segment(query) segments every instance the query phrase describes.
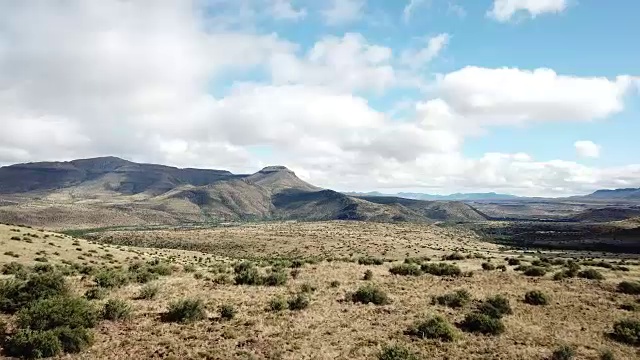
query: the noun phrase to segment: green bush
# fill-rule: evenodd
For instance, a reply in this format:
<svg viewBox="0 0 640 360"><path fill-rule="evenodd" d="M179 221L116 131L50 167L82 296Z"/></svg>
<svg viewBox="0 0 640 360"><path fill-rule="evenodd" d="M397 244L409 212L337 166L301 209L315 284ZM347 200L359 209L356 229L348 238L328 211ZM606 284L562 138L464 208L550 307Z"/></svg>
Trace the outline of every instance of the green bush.
<svg viewBox="0 0 640 360"><path fill-rule="evenodd" d="M455 261L456 260L462 260L466 259L466 256L458 252L454 252L456 253L449 254L443 257L443 260Z"/></svg>
<svg viewBox="0 0 640 360"><path fill-rule="evenodd" d="M521 264L521 261L519 259L515 258L509 258L507 261L509 265L514 266L516 266Z"/></svg>
<svg viewBox="0 0 640 360"><path fill-rule="evenodd" d="M390 273L395 275L412 276L418 276L422 274L421 268L417 265L412 263L402 263L404 264L399 264L392 267L389 270Z"/></svg>
<svg viewBox="0 0 640 360"><path fill-rule="evenodd" d="M136 298L136 299L141 300L151 300L155 298L159 292L161 288L157 285L153 284L146 284L140 289L139 293Z"/></svg>
<svg viewBox="0 0 640 360"><path fill-rule="evenodd" d="M98 315L96 310L90 302L83 298L65 297L52 298L39 300L20 310L17 314L17 323L19 328L29 328L33 330L51 330L59 327L80 328L93 328L97 323L98 319Z"/></svg>
<svg viewBox="0 0 640 360"><path fill-rule="evenodd" d="M615 356L614 355L610 350L606 349L607 350L603 350L600 354L600 360L615 360Z"/></svg>
<svg viewBox="0 0 640 360"><path fill-rule="evenodd" d="M191 264L186 264L184 265L183 266L183 271L188 273L192 273L196 271L197 269L195 265Z"/></svg>
<svg viewBox="0 0 640 360"><path fill-rule="evenodd" d="M144 284L158 279L159 275L155 273L150 271L149 268L144 267L146 268L141 268L135 271L131 272L131 279L136 282L142 284Z"/></svg>
<svg viewBox="0 0 640 360"><path fill-rule="evenodd" d="M479 313L495 318L500 318L506 315L509 315L513 313L508 299L501 295L497 295L486 299L481 303L479 304L477 309Z"/></svg>
<svg viewBox="0 0 640 360"><path fill-rule="evenodd" d="M300 293L292 297L287 301L288 307L291 310L301 310L307 308L309 305L310 301L307 295Z"/></svg>
<svg viewBox="0 0 640 360"><path fill-rule="evenodd" d="M436 339L447 342L453 341L457 336L456 332L452 325L450 325L448 321L438 315L425 321L418 322L408 329L405 334L423 339Z"/></svg>
<svg viewBox="0 0 640 360"><path fill-rule="evenodd" d="M260 275L257 268L253 266L247 268L240 271L240 272L236 271L235 281L236 285L261 285L264 279ZM235 267L238 268L238 266ZM245 263L240 263L243 264Z"/></svg>
<svg viewBox="0 0 640 360"><path fill-rule="evenodd" d="M611 336L614 340L631 345L638 346L640 345L640 321L638 320L627 319L616 322L613 327L613 331L611 334Z"/></svg>
<svg viewBox="0 0 640 360"><path fill-rule="evenodd" d="M378 288L372 285L368 284L359 288L351 297L353 302L365 304L372 303L376 305L384 305L390 303L390 301L386 293Z"/></svg>
<svg viewBox="0 0 640 360"><path fill-rule="evenodd" d="M26 280L9 280L0 282L0 311L7 313L14 313L32 302L39 300L68 294L69 290L63 276L57 273L47 273L43 274L33 274Z"/></svg>
<svg viewBox="0 0 640 360"><path fill-rule="evenodd" d="M67 353L78 353L89 347L93 344L93 336L92 332L84 328L78 328L60 327L52 330L62 345L62 350Z"/></svg>
<svg viewBox="0 0 640 360"><path fill-rule="evenodd" d="M111 270L104 270L99 272L94 276L94 280L97 286L104 288L116 288L121 287L125 285L129 282L129 278L127 274L121 271Z"/></svg>
<svg viewBox="0 0 640 360"><path fill-rule="evenodd" d="M462 273L461 269L456 265L452 264L442 263L437 263L433 264L429 263L430 264L424 264L421 266L421 270L426 273L438 276L460 276Z"/></svg>
<svg viewBox="0 0 640 360"><path fill-rule="evenodd" d="M101 300L105 298L107 296L108 292L104 288L96 287L92 287L85 292L84 297L85 299L90 300Z"/></svg>
<svg viewBox="0 0 640 360"><path fill-rule="evenodd" d="M198 321L206 318L206 312L204 304L201 299L184 299L171 303L167 312L164 316L164 320L170 322L178 322L185 323Z"/></svg>
<svg viewBox="0 0 640 360"><path fill-rule="evenodd" d="M16 275L26 273L27 271L24 265L21 264L16 262L9 262L11 263L3 264L2 268L0 272L4 275Z"/></svg>
<svg viewBox="0 0 640 360"><path fill-rule="evenodd" d="M283 271L274 271L263 278L262 283L268 286L281 286L287 283L288 277L287 273Z"/></svg>
<svg viewBox="0 0 640 360"><path fill-rule="evenodd" d="M382 265L384 264L384 260L382 259L371 257L362 257L358 259L358 264L363 265Z"/></svg>
<svg viewBox="0 0 640 360"><path fill-rule="evenodd" d="M550 302L548 296L541 291L537 290L533 290L527 292L524 297L524 302L531 305L546 305Z"/></svg>
<svg viewBox="0 0 640 360"><path fill-rule="evenodd" d="M617 287L617 291L621 293L633 295L640 295L640 282L630 281L624 281L619 283Z"/></svg>
<svg viewBox="0 0 640 360"><path fill-rule="evenodd" d="M313 285L309 283L303 283L300 288L300 291L303 293L312 293L316 291L316 287Z"/></svg>
<svg viewBox="0 0 640 360"><path fill-rule="evenodd" d="M585 269L585 270L578 272L577 276L581 278L589 279L594 280L602 280L606 278L597 270L593 269Z"/></svg>
<svg viewBox="0 0 640 360"><path fill-rule="evenodd" d="M571 347L567 345L563 345L557 349L552 353L551 360L570 360L574 359L575 355L575 350Z"/></svg>
<svg viewBox="0 0 640 360"><path fill-rule="evenodd" d="M53 272L55 269L53 265L49 264L37 264L33 266L33 271L37 273L42 273Z"/></svg>
<svg viewBox="0 0 640 360"><path fill-rule="evenodd" d="M400 345L392 345L390 346L384 346L380 353L378 355L378 360L418 360L418 357L414 354L408 349L404 346Z"/></svg>
<svg viewBox="0 0 640 360"><path fill-rule="evenodd" d="M340 286L340 282L338 280L334 280L330 282L330 287L335 288L336 288Z"/></svg>
<svg viewBox="0 0 640 360"><path fill-rule="evenodd" d="M524 275L529 276L536 277L540 277L545 275L547 271L544 267L535 266L531 266L531 267L526 268L523 273Z"/></svg>
<svg viewBox="0 0 640 360"><path fill-rule="evenodd" d="M472 297L468 291L464 289L460 289L450 293L434 297L433 302L434 304L438 304L453 308L457 308L462 307L466 305L471 301Z"/></svg>
<svg viewBox="0 0 640 360"><path fill-rule="evenodd" d="M272 298L269 302L268 306L268 310L276 312L281 311L287 309L288 305L286 300L282 297L278 297Z"/></svg>
<svg viewBox="0 0 640 360"><path fill-rule="evenodd" d="M115 321L127 320L131 318L132 314L131 306L125 301L120 299L109 299L104 305L102 312L102 318L106 320Z"/></svg>
<svg viewBox="0 0 640 360"><path fill-rule="evenodd" d="M57 335L54 331L34 331L30 329L21 329L8 338L4 346L7 355L15 357L35 359L36 358L52 357L57 355L63 351L62 344Z"/></svg>
<svg viewBox="0 0 640 360"><path fill-rule="evenodd" d="M221 318L226 320L230 320L234 318L236 314L236 310L234 306L229 304L225 304L221 306L220 305L219 312Z"/></svg>
<svg viewBox="0 0 640 360"><path fill-rule="evenodd" d="M238 263L234 265L234 272L235 274L239 274L255 268L255 264L251 262L247 261L243 261Z"/></svg>
<svg viewBox="0 0 640 360"><path fill-rule="evenodd" d="M481 264L483 270L487 271L491 271L496 269L495 265L491 263L487 262L485 262Z"/></svg>
<svg viewBox="0 0 640 360"><path fill-rule="evenodd" d="M505 327L501 320L501 319L490 316L485 314L479 313L473 313L466 315L465 319L461 322L460 326L463 330L467 332L478 333L489 335L497 335L501 334L505 331Z"/></svg>

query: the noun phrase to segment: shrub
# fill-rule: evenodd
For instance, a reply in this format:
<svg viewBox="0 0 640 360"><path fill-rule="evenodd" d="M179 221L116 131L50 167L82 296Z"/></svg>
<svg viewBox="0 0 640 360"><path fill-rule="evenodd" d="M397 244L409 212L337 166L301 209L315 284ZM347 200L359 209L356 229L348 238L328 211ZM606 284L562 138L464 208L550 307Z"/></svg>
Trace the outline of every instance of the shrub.
<svg viewBox="0 0 640 360"><path fill-rule="evenodd" d="M634 312L639 310L640 309L640 305L638 305L634 303L627 303L619 305L619 308L626 311L630 311Z"/></svg>
<svg viewBox="0 0 640 360"><path fill-rule="evenodd" d="M85 299L90 300L100 300L105 298L107 294L107 291L103 288L96 287L92 287L85 292L84 297Z"/></svg>
<svg viewBox="0 0 640 360"><path fill-rule="evenodd" d="M384 264L384 260L382 259L371 257L362 257L358 259L358 264L363 265L382 265Z"/></svg>
<svg viewBox="0 0 640 360"><path fill-rule="evenodd" d="M382 350L378 355L378 360L418 360L418 357L414 354L408 349L404 346L400 345L392 345L390 346L384 346Z"/></svg>
<svg viewBox="0 0 640 360"><path fill-rule="evenodd" d="M330 287L335 288L336 288L340 286L340 282L338 280L334 280L330 282Z"/></svg>
<svg viewBox="0 0 640 360"><path fill-rule="evenodd" d="M164 316L164 320L170 322L179 322L184 323L202 320L206 318L206 313L204 303L199 299L183 299L170 304L168 311Z"/></svg>
<svg viewBox="0 0 640 360"><path fill-rule="evenodd" d="M150 282L154 280L158 279L159 275L150 271L148 268L141 268L131 273L131 279L136 282L142 284Z"/></svg>
<svg viewBox="0 0 640 360"><path fill-rule="evenodd" d="M235 280L236 285L261 285L263 280L258 271L258 269L252 266L241 271L236 273Z"/></svg>
<svg viewBox="0 0 640 360"><path fill-rule="evenodd" d="M638 320L627 319L616 322L613 327L613 331L610 336L616 341L636 346L640 345L640 321Z"/></svg>
<svg viewBox="0 0 640 360"><path fill-rule="evenodd" d="M54 298L38 300L27 307L19 311L17 315L17 323L20 328L29 328L33 330L51 330L59 327L80 328L93 328L97 323L98 319L98 315L95 309L91 303L85 299L81 298L65 297Z"/></svg>
<svg viewBox="0 0 640 360"><path fill-rule="evenodd" d="M548 296L541 291L537 290L533 290L527 292L524 297L524 302L531 305L547 305L549 302Z"/></svg>
<svg viewBox="0 0 640 360"><path fill-rule="evenodd" d="M624 281L619 283L617 287L617 291L621 293L635 295L640 295L640 282L628 281Z"/></svg>
<svg viewBox="0 0 640 360"><path fill-rule="evenodd" d="M131 307L126 301L119 299L109 299L104 305L102 312L102 318L106 320L114 321L127 320L131 318Z"/></svg>
<svg viewBox="0 0 640 360"><path fill-rule="evenodd" d="M536 277L540 277L545 275L547 270L543 267L533 266L526 268L523 273L524 275L529 276Z"/></svg>
<svg viewBox="0 0 640 360"><path fill-rule="evenodd" d="M438 263L434 264L428 263L430 264L424 264L421 266L421 270L426 273L438 276L460 276L462 273L461 269L457 265L444 263Z"/></svg>
<svg viewBox="0 0 640 360"><path fill-rule="evenodd" d="M496 269L495 265L491 263L485 262L481 264L483 270L487 271L491 271Z"/></svg>
<svg viewBox="0 0 640 360"><path fill-rule="evenodd" d="M372 279L373 277L373 272L370 270L366 270L362 279L367 281Z"/></svg>
<svg viewBox="0 0 640 360"><path fill-rule="evenodd" d="M151 300L155 298L159 292L161 288L157 285L152 284L148 284L143 286L140 290L138 295L135 299L144 300Z"/></svg>
<svg viewBox="0 0 640 360"><path fill-rule="evenodd" d="M507 270L507 269L506 265L502 264L500 265L499 265L495 268L497 269L503 271L501 272L506 272Z"/></svg>
<svg viewBox="0 0 640 360"><path fill-rule="evenodd" d="M4 275L16 275L21 274L26 272L25 266L19 263L15 262L11 262L3 265L1 270L0 272Z"/></svg>
<svg viewBox="0 0 640 360"><path fill-rule="evenodd" d="M489 335L498 335L504 332L505 330L504 324L502 323L501 319L492 317L485 314L479 313L472 313L467 315L466 315L465 319L461 322L460 326L464 331L468 332L472 332L484 334Z"/></svg>
<svg viewBox="0 0 640 360"><path fill-rule="evenodd" d="M469 303L472 297L470 293L467 290L461 289L447 294L435 297L432 302L449 307L453 308L457 308L462 307Z"/></svg>
<svg viewBox="0 0 640 360"><path fill-rule="evenodd" d="M192 273L196 271L197 269L195 265L191 264L186 264L184 265L183 266L183 271L188 273Z"/></svg>
<svg viewBox="0 0 640 360"><path fill-rule="evenodd" d="M455 261L456 260L462 260L466 259L465 255L462 254L458 252L456 252L451 254L450 254L443 257L443 260Z"/></svg>
<svg viewBox="0 0 640 360"><path fill-rule="evenodd" d="M5 346L5 351L7 355L16 357L27 358L35 358L52 357L58 355L62 350L62 344L58 337L54 331L34 331L30 329L21 329L7 339Z"/></svg>
<svg viewBox="0 0 640 360"><path fill-rule="evenodd" d="M411 263L404 263L402 264L396 265L390 268L389 271L390 273L395 275L412 276L418 276L422 274L422 272L419 266L415 264Z"/></svg>
<svg viewBox="0 0 640 360"><path fill-rule="evenodd" d="M300 269L292 269L290 272L290 274L293 279L298 279L296 278L300 275L301 271Z"/></svg>
<svg viewBox="0 0 640 360"><path fill-rule="evenodd" d="M406 335L414 336L423 339L436 339L447 342L453 341L457 336L455 329L451 326L447 320L439 316L435 316L425 321L418 322L411 327L406 331Z"/></svg>
<svg viewBox="0 0 640 360"><path fill-rule="evenodd" d="M563 345L557 349L552 353L551 360L570 360L574 358L575 356L575 350L571 347L567 345Z"/></svg>
<svg viewBox="0 0 640 360"><path fill-rule="evenodd" d="M578 272L577 276L581 278L589 279L594 280L602 280L605 278L598 270L592 269L588 269Z"/></svg>
<svg viewBox="0 0 640 360"><path fill-rule="evenodd" d="M236 314L236 310L233 305L228 304L224 304L226 305L222 305L219 309L219 313L221 318L227 320L233 319L234 318Z"/></svg>
<svg viewBox="0 0 640 360"><path fill-rule="evenodd" d="M105 288L116 288L121 287L125 285L129 282L129 277L125 273L121 271L111 270L104 270L99 272L95 275L94 280L97 286Z"/></svg>
<svg viewBox="0 0 640 360"><path fill-rule="evenodd" d="M614 355L610 350L606 349L607 350L603 350L600 354L600 360L615 360L615 356Z"/></svg>
<svg viewBox="0 0 640 360"><path fill-rule="evenodd" d="M247 261L243 261L234 265L234 272L235 274L239 274L251 269L255 268L255 265L251 262Z"/></svg>
<svg viewBox="0 0 640 360"><path fill-rule="evenodd" d="M296 259L292 260L290 267L293 268L300 268L304 266L304 260L299 259Z"/></svg>
<svg viewBox="0 0 640 360"><path fill-rule="evenodd" d="M390 303L390 301L386 293L378 288L372 285L366 285L359 288L356 292L352 294L352 301L364 304L372 303L376 305L384 305Z"/></svg>
<svg viewBox="0 0 640 360"><path fill-rule="evenodd" d="M60 342L62 347L62 350L67 353L78 353L91 346L93 342L93 334L89 330L82 328L76 328L62 327L51 331L53 331Z"/></svg>
<svg viewBox="0 0 640 360"><path fill-rule="evenodd" d="M509 301L507 298L501 295L496 295L496 296L488 298L478 305L478 311L483 314L495 318L500 318L506 315L512 314L513 312L510 306Z"/></svg>
<svg viewBox="0 0 640 360"><path fill-rule="evenodd" d="M521 261L519 259L515 258L509 258L507 261L509 265L513 266L520 265L521 263Z"/></svg>
<svg viewBox="0 0 640 360"><path fill-rule="evenodd" d="M305 283L301 285L301 289L300 289L302 293L311 293L316 291L316 287L315 286L310 284L311 283Z"/></svg>
<svg viewBox="0 0 640 360"><path fill-rule="evenodd" d="M287 283L288 277L287 273L283 271L273 271L265 277L262 281L262 283L268 286L281 286Z"/></svg>
<svg viewBox="0 0 640 360"><path fill-rule="evenodd" d="M288 307L291 310L301 310L307 308L309 305L310 301L307 295L300 293L291 298L287 301Z"/></svg>
<svg viewBox="0 0 640 360"><path fill-rule="evenodd" d="M32 274L26 281L20 280L11 280L0 282L0 311L8 313L14 313L34 301L49 298L56 296L66 295L69 291L63 276L56 273L47 273L43 274Z"/></svg>
<svg viewBox="0 0 640 360"><path fill-rule="evenodd" d="M276 312L281 311L287 309L288 304L286 300L282 297L275 297L270 300L268 306L268 310Z"/></svg>

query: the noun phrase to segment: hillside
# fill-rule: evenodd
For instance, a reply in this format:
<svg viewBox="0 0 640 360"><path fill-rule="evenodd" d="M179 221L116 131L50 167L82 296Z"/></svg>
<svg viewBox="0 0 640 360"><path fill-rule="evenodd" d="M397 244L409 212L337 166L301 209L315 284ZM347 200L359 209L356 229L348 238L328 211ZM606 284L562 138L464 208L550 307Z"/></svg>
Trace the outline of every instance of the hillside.
<svg viewBox="0 0 640 360"><path fill-rule="evenodd" d="M616 189L610 190L608 189L598 190L593 193L586 196L586 198L595 199L612 199L635 200L640 200L640 188L623 188L621 189Z"/></svg>
<svg viewBox="0 0 640 360"><path fill-rule="evenodd" d="M19 164L0 168L0 221L56 228L75 228L161 224L174 225L185 223L258 220L359 220L429 222L434 221L471 221L484 219L483 215L467 205L459 202L427 201L380 197L355 197L314 186L298 178L294 172L283 166L269 166L253 174L237 175L223 170L185 169L153 164L141 164L113 157L105 157L64 162L50 162Z"/></svg>

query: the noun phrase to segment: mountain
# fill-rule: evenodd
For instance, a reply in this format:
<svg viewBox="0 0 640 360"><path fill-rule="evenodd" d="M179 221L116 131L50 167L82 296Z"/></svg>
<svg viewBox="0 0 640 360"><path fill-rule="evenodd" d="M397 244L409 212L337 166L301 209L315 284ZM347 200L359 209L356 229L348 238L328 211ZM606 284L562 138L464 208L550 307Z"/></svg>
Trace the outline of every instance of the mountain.
<svg viewBox="0 0 640 360"><path fill-rule="evenodd" d="M591 194L585 196L585 198L594 199L612 199L635 200L640 200L640 188L622 188L620 189L616 189L610 190L608 189L598 190Z"/></svg>
<svg viewBox="0 0 640 360"><path fill-rule="evenodd" d="M408 199L421 200L459 201L487 201L508 200L521 199L520 197L508 194L501 194L493 192L485 193L456 193L448 195L437 195L421 193L401 192L394 194L386 194L378 192L369 192L365 193L359 192L348 192L347 195L350 195L362 197L367 196L390 197L399 197Z"/></svg>
<svg viewBox="0 0 640 360"><path fill-rule="evenodd" d="M161 165L137 163L113 157L103 157L65 162L44 162L12 165L0 168L0 221L56 228L73 228L132 225L197 223L215 221L291 219L296 220L336 220L411 221L417 222L482 220L483 214L460 202L427 201L369 196L357 197L314 186L298 178L294 172L283 166L269 166L253 174L238 175L225 170L185 169Z"/></svg>

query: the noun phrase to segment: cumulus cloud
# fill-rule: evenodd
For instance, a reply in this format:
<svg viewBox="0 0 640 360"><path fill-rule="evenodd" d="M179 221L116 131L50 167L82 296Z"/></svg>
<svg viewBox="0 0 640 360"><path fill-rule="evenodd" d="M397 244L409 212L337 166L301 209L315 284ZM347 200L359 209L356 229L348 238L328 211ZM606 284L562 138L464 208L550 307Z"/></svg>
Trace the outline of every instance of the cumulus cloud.
<svg viewBox="0 0 640 360"><path fill-rule="evenodd" d="M568 6L568 0L494 0L493 7L487 14L498 21L505 22L511 20L518 12L526 12L530 17L534 18L539 15L547 13L559 13L564 11Z"/></svg>
<svg viewBox="0 0 640 360"><path fill-rule="evenodd" d="M392 50L387 47L371 44L361 35L357 33L347 33L342 37L328 36L318 41L302 58L294 53L283 52L271 58L271 72L274 82L278 84L299 84L322 85L341 90L370 90L381 91L393 85L396 81L396 73L391 63L392 59Z"/></svg>
<svg viewBox="0 0 640 360"><path fill-rule="evenodd" d="M343 25L357 21L362 18L366 2L365 0L331 0L326 2L330 5L321 11L326 24L332 26Z"/></svg>
<svg viewBox="0 0 640 360"><path fill-rule="evenodd" d="M444 75L437 86L439 94L457 113L466 116L471 116L486 124L507 124L531 121L587 121L604 118L624 110L624 98L632 87L634 80L629 76L619 76L614 79L599 77L583 77L560 75L550 69L523 70L516 68L501 68L495 69L476 67L467 67Z"/></svg>
<svg viewBox="0 0 640 360"><path fill-rule="evenodd" d="M579 157L585 157L596 158L600 156L601 147L593 142L585 140L577 141L574 144L575 149Z"/></svg>

